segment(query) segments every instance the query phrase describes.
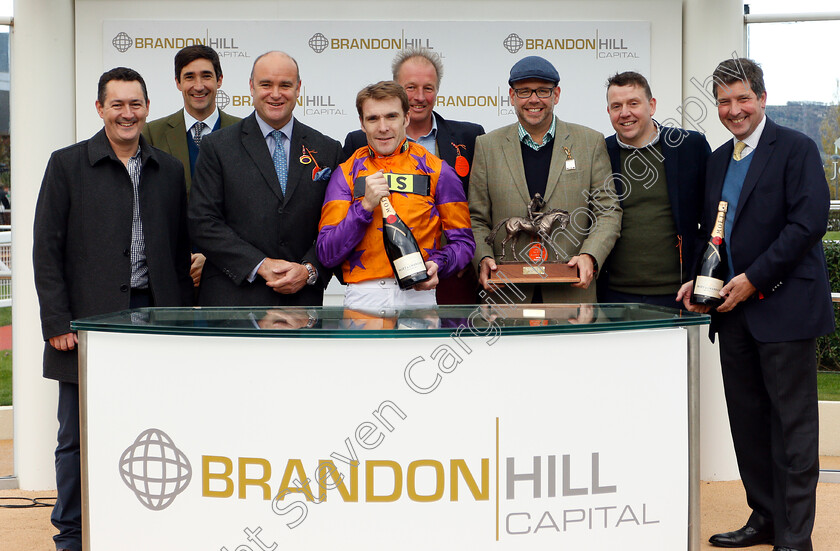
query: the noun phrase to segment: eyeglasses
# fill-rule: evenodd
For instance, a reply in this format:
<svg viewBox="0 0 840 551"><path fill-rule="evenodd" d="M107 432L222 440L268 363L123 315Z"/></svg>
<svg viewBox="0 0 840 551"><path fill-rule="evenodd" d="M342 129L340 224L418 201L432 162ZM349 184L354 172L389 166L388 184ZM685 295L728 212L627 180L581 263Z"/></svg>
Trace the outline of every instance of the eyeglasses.
<svg viewBox="0 0 840 551"><path fill-rule="evenodd" d="M529 99L534 93L539 98L543 99L548 98L553 94L554 90L553 88L538 88L536 89L524 88L513 89L515 95L520 99Z"/></svg>

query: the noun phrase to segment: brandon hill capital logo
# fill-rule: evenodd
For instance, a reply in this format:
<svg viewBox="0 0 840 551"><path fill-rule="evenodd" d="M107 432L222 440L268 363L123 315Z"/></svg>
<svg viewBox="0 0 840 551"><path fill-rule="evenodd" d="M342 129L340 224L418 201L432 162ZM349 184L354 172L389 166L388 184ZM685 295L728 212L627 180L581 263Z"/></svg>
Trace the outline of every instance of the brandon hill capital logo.
<svg viewBox="0 0 840 551"><path fill-rule="evenodd" d="M129 35L124 32L119 32L112 40L112 44L119 52L124 53L131 47L133 43L133 39Z"/></svg>
<svg viewBox="0 0 840 551"><path fill-rule="evenodd" d="M317 53L321 53L326 50L329 45L329 40L320 32L315 34L309 39L308 44L313 51Z"/></svg>
<svg viewBox="0 0 840 551"><path fill-rule="evenodd" d="M218 109L223 110L228 106L231 100L229 96L225 92L218 88L216 95L215 103Z"/></svg>
<svg viewBox="0 0 840 551"><path fill-rule="evenodd" d="M170 437L161 430L152 428L143 431L123 453L119 462L119 472L124 482L135 494L140 503L151 510L158 511L167 508L174 500L177 495L186 489L190 482L192 473L190 462L183 452L177 448Z"/></svg>
<svg viewBox="0 0 840 551"><path fill-rule="evenodd" d="M505 38L503 42L503 46L512 54L516 53L524 46L524 42L520 36L515 33L511 33Z"/></svg>

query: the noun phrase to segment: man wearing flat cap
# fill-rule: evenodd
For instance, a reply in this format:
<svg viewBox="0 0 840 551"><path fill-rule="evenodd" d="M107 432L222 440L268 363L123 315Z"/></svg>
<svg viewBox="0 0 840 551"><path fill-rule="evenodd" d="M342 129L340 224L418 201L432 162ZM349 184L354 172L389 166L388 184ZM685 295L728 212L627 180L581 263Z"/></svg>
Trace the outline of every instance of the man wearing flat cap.
<svg viewBox="0 0 840 551"><path fill-rule="evenodd" d="M546 203L541 212L557 209L564 209L572 216L565 230L556 229L542 240L549 260L558 255L561 260L579 269L580 283L517 284L517 289L506 293L505 300L523 303L558 302L596 303L595 278L619 235L621 222L621 208L615 193L609 159L602 134L587 127L559 120L552 112L560 97L559 75L554 66L543 57L529 56L518 61L510 70L510 97L519 121L477 138L469 195L471 221L476 243L474 259L480 283L486 291L485 300L498 302L488 281L492 272L494 280L505 281L495 273L505 269L499 263L505 231L498 232L492 246L484 240L499 222L509 217L524 217L534 196L539 193ZM515 259L510 255L510 244L505 245L506 260L527 262L532 236L522 233L515 240Z"/></svg>

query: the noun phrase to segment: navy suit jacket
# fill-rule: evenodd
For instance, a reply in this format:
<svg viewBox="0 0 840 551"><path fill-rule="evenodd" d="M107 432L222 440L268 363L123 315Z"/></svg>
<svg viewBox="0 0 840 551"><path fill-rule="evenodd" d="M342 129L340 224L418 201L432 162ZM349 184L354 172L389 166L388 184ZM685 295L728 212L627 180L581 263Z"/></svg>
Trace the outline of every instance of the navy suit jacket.
<svg viewBox="0 0 840 551"><path fill-rule="evenodd" d="M437 113L433 112L437 125L436 145L439 151L437 156L445 161L454 168L459 149L461 155L465 157L471 169L475 147L475 141L478 136L485 134L484 128L478 124L467 122L446 120ZM367 138L362 130L351 131L346 137L343 149L345 157L348 158L359 148L367 145ZM469 173L465 176L460 178L464 186L465 194L468 194L469 180ZM453 144L466 146L461 148L456 148Z"/></svg>
<svg viewBox="0 0 840 551"><path fill-rule="evenodd" d="M683 263L683 282L692 278L694 271L694 260L699 253L698 248L706 239L698 231L702 213L704 184L706 175L706 166L711 150L705 137L698 132L662 126L659 142L664 159L665 179L676 229L682 244L681 256ZM606 142L613 174L618 175L623 174L620 158L620 148L615 134L606 138ZM622 178L614 177L616 191L620 199L624 197L624 184ZM604 273L601 278L607 275L609 268L609 257ZM599 280L599 287L606 289L606 283Z"/></svg>
<svg viewBox="0 0 840 551"><path fill-rule="evenodd" d="M829 208L829 192L816 143L802 133L776 124L768 118L745 179L735 214L729 242L735 275L744 273L759 292L741 304L752 337L761 342L781 342L812 338L833 332L834 318L826 263L821 239L826 231ZM728 165L733 152L733 141L729 140L712 154L708 163L703 225L704 230L713 227ZM715 332L715 317L713 313L711 332Z"/></svg>

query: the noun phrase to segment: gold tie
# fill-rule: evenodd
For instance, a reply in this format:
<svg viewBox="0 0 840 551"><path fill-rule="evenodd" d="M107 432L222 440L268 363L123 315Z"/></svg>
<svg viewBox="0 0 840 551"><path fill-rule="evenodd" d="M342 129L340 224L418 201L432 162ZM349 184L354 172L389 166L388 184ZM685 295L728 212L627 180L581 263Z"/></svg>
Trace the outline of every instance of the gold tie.
<svg viewBox="0 0 840 551"><path fill-rule="evenodd" d="M733 159L736 161L740 161L742 157L742 153L746 146L745 142L739 141L734 145Z"/></svg>

